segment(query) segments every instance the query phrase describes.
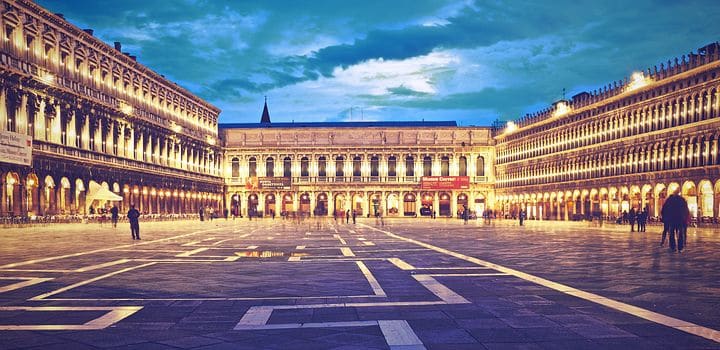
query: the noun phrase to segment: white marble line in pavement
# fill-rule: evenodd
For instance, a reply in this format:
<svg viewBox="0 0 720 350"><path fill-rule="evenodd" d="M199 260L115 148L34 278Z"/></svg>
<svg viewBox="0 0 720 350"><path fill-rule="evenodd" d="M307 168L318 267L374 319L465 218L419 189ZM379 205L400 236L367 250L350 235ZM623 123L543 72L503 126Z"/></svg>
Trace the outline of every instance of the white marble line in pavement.
<svg viewBox="0 0 720 350"><path fill-rule="evenodd" d="M668 316L635 306L572 287L536 276L517 270L469 256L430 244L367 225L359 224L365 227L385 234L391 237L425 247L435 251L499 271L543 286L548 288L592 302L641 318L717 342L720 342L720 331Z"/></svg>
<svg viewBox="0 0 720 350"><path fill-rule="evenodd" d="M75 257L80 256L113 250L151 244L161 242L172 240L189 236L224 229L226 228L215 228L204 230L196 231L185 234L154 240L111 247L92 250L88 251L56 256L30 260L7 264L0 266L0 270L10 268L44 262L56 260L71 257Z"/></svg>

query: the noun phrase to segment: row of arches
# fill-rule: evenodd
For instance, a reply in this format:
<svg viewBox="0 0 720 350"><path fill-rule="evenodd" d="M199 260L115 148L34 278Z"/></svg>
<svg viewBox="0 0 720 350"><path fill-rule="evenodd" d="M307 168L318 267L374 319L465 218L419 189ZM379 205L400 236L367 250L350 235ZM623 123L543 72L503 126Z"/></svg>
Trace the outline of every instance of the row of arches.
<svg viewBox="0 0 720 350"><path fill-rule="evenodd" d="M231 214L237 216L263 216L268 217L280 215L325 216L344 216L348 210L353 211L359 216L373 216L377 214L390 217L411 217L435 215L449 217L461 214L465 207L472 211L482 213L487 209L487 193L476 192L446 191L321 191L295 192L290 191L282 192L260 192L250 191L230 193L228 202Z"/></svg>
<svg viewBox="0 0 720 350"><path fill-rule="evenodd" d="M677 139L627 147L620 147L602 152L597 152L587 155L565 157L561 160L551 159L528 166L513 165L506 168L506 172L498 176L498 187L533 185L566 181L595 179L602 177L623 175L679 169L720 165L720 133L716 132L710 135L701 134Z"/></svg>
<svg viewBox="0 0 720 350"><path fill-rule="evenodd" d="M616 113L609 113L602 117L589 121L585 120L571 125L560 125L538 136L528 136L517 140L509 139L504 147L500 146L498 150L498 162L503 163L521 160L592 145L697 122L718 117L718 100L719 96L717 87L713 87L689 93L684 96L680 96L651 104L645 104L634 109L621 109Z"/></svg>
<svg viewBox="0 0 720 350"><path fill-rule="evenodd" d="M497 209L508 215L515 216L521 211L525 211L528 218L563 220L570 220L593 217L603 217L616 218L633 208L637 211L647 207L650 217L660 217L664 200L671 194L681 194L687 201L691 216L700 220L710 220L720 218L720 179L702 179L695 181L635 184L627 186L614 186L532 193L508 194L498 194L497 199Z"/></svg>
<svg viewBox="0 0 720 350"><path fill-rule="evenodd" d="M0 41L0 47L6 52L22 60L42 67L44 79L51 83L61 83L64 78L68 78L83 85L93 91L94 98L109 100L111 96L123 99L154 113L163 116L161 120L171 120L179 122L188 128L199 129L217 134L217 110L198 98L167 83L165 79L145 69L123 54L120 47L116 45L116 51L111 49L90 35L71 28L61 19L59 23L53 20L54 16L48 13L41 15L45 10L37 6L31 9L20 3L15 6L9 6L0 17L0 35L5 39Z"/></svg>
<svg viewBox="0 0 720 350"><path fill-rule="evenodd" d="M486 161L484 156L480 155L474 157L474 163L469 167L468 155L461 155L456 158L446 155L406 155L402 160L396 155L356 155L352 156L340 155L332 156L320 155L315 157L303 156L284 156L280 162L273 156L250 156L246 159L236 156L230 158L230 178L263 176L270 177L280 176L285 177L308 177L312 176L325 177L329 176L342 177L348 176L357 177L365 176L376 177L382 176L395 177L400 176L413 177L417 174L424 176L431 176L435 175L446 176L454 175L461 176L468 176L474 170L474 176L485 176ZM264 166L258 164L260 159L264 162Z"/></svg>
<svg viewBox="0 0 720 350"><path fill-rule="evenodd" d="M33 172L24 176L14 171L2 172L0 213L4 216L37 216L60 215L86 215L100 208L108 208L116 204L122 213L127 211L131 203L144 214L176 214L197 213L200 207L220 208L223 196L217 193L204 192L181 188L166 187L133 183L110 182L96 179L70 178L65 176L39 175ZM91 181L121 197L121 201L95 200L88 197Z"/></svg>

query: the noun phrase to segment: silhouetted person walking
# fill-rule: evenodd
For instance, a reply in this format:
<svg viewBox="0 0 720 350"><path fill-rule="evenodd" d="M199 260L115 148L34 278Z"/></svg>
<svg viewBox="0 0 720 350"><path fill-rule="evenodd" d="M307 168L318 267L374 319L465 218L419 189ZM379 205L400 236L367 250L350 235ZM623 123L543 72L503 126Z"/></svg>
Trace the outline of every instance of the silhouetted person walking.
<svg viewBox="0 0 720 350"><path fill-rule="evenodd" d="M628 220L630 224L631 228L631 232L633 232L635 231L636 213L634 206L633 208L631 208L628 214Z"/></svg>
<svg viewBox="0 0 720 350"><path fill-rule="evenodd" d="M349 224L350 216L350 210L347 210L345 214L346 224Z"/></svg>
<svg viewBox="0 0 720 350"><path fill-rule="evenodd" d="M356 224L356 216L357 214L355 210L353 210L352 213L352 220L353 224Z"/></svg>
<svg viewBox="0 0 720 350"><path fill-rule="evenodd" d="M117 227L117 223L119 218L119 210L115 204L110 210L112 226L115 228Z"/></svg>
<svg viewBox="0 0 720 350"><path fill-rule="evenodd" d="M664 243L665 235L669 233L669 243L671 252L676 250L676 245L679 253L685 247L686 233L687 225L690 219L690 215L686 200L682 197L676 194L672 194L666 199L661 211L663 222L666 228L663 232L663 235L661 245Z"/></svg>
<svg viewBox="0 0 720 350"><path fill-rule="evenodd" d="M140 240L139 229L139 222L140 212L136 209L135 208L133 204L131 204L130 209L127 214L128 220L130 224L132 239L136 240L134 239Z"/></svg>

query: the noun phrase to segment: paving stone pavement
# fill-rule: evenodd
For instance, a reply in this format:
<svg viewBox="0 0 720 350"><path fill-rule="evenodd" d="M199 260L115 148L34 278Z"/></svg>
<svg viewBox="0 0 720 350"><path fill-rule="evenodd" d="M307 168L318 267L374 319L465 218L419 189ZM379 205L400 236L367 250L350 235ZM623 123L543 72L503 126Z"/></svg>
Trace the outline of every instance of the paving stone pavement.
<svg viewBox="0 0 720 350"><path fill-rule="evenodd" d="M529 221L522 228L512 221L472 221L466 225L458 219L416 219L386 219L383 226L374 220L360 219L356 225L325 219L306 220L300 223L288 220L230 220L141 223L141 241L130 240L129 228L75 224L0 230L0 349L619 349L720 349L720 230L691 229L688 248L679 255L659 246L659 227L650 226L647 233L629 233L626 226Z"/></svg>

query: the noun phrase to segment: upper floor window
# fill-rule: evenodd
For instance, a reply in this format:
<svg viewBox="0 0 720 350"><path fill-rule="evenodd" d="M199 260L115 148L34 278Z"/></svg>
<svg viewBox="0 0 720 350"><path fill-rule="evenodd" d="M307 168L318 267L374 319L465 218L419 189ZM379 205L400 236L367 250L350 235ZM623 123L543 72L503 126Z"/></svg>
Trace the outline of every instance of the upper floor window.
<svg viewBox="0 0 720 350"><path fill-rule="evenodd" d="M374 176L375 177L379 176L379 157L377 156L373 156L371 157L370 166L370 176Z"/></svg>
<svg viewBox="0 0 720 350"><path fill-rule="evenodd" d="M443 156L441 159L441 176L449 176L449 157L447 156Z"/></svg>
<svg viewBox="0 0 720 350"><path fill-rule="evenodd" d="M292 166L292 162L290 157L285 157L283 161L283 176L287 178L291 177L292 175L292 170L291 172Z"/></svg>
<svg viewBox="0 0 720 350"><path fill-rule="evenodd" d="M309 176L309 161L308 157L302 157L301 160L301 171L300 175L301 177L305 177Z"/></svg>
<svg viewBox="0 0 720 350"><path fill-rule="evenodd" d="M459 176L467 176L467 159L465 156L461 156L459 159Z"/></svg>
<svg viewBox="0 0 720 350"><path fill-rule="evenodd" d="M343 177L344 175L344 157L342 156L338 156L337 158L336 156L335 171L335 176L338 177Z"/></svg>
<svg viewBox="0 0 720 350"><path fill-rule="evenodd" d="M388 176L394 177L397 176L396 171L396 166L397 160L395 156L390 156L388 159Z"/></svg>
<svg viewBox="0 0 720 350"><path fill-rule="evenodd" d="M407 156L405 159L405 171L405 176L414 176L414 158L411 156Z"/></svg>
<svg viewBox="0 0 720 350"><path fill-rule="evenodd" d="M266 159L266 176L269 177L274 177L274 159L271 157L270 157Z"/></svg>
<svg viewBox="0 0 720 350"><path fill-rule="evenodd" d="M361 176L361 159L359 156L355 156L353 159L353 176L357 177L360 176Z"/></svg>
<svg viewBox="0 0 720 350"><path fill-rule="evenodd" d="M476 176L485 176L485 164L484 157L480 156L477 157L476 170Z"/></svg>
<svg viewBox="0 0 720 350"><path fill-rule="evenodd" d="M432 158L429 156L425 156L423 159L423 175L426 176L432 176Z"/></svg>
<svg viewBox="0 0 720 350"><path fill-rule="evenodd" d="M234 178L239 177L239 159L237 158L232 158L231 163L231 176Z"/></svg>
<svg viewBox="0 0 720 350"><path fill-rule="evenodd" d="M320 156L318 160L318 176L322 177L326 177L327 176L326 171L327 162L325 157L324 156Z"/></svg>
<svg viewBox="0 0 720 350"><path fill-rule="evenodd" d="M257 161L255 157L251 157L249 160L249 176L252 177L257 177Z"/></svg>

